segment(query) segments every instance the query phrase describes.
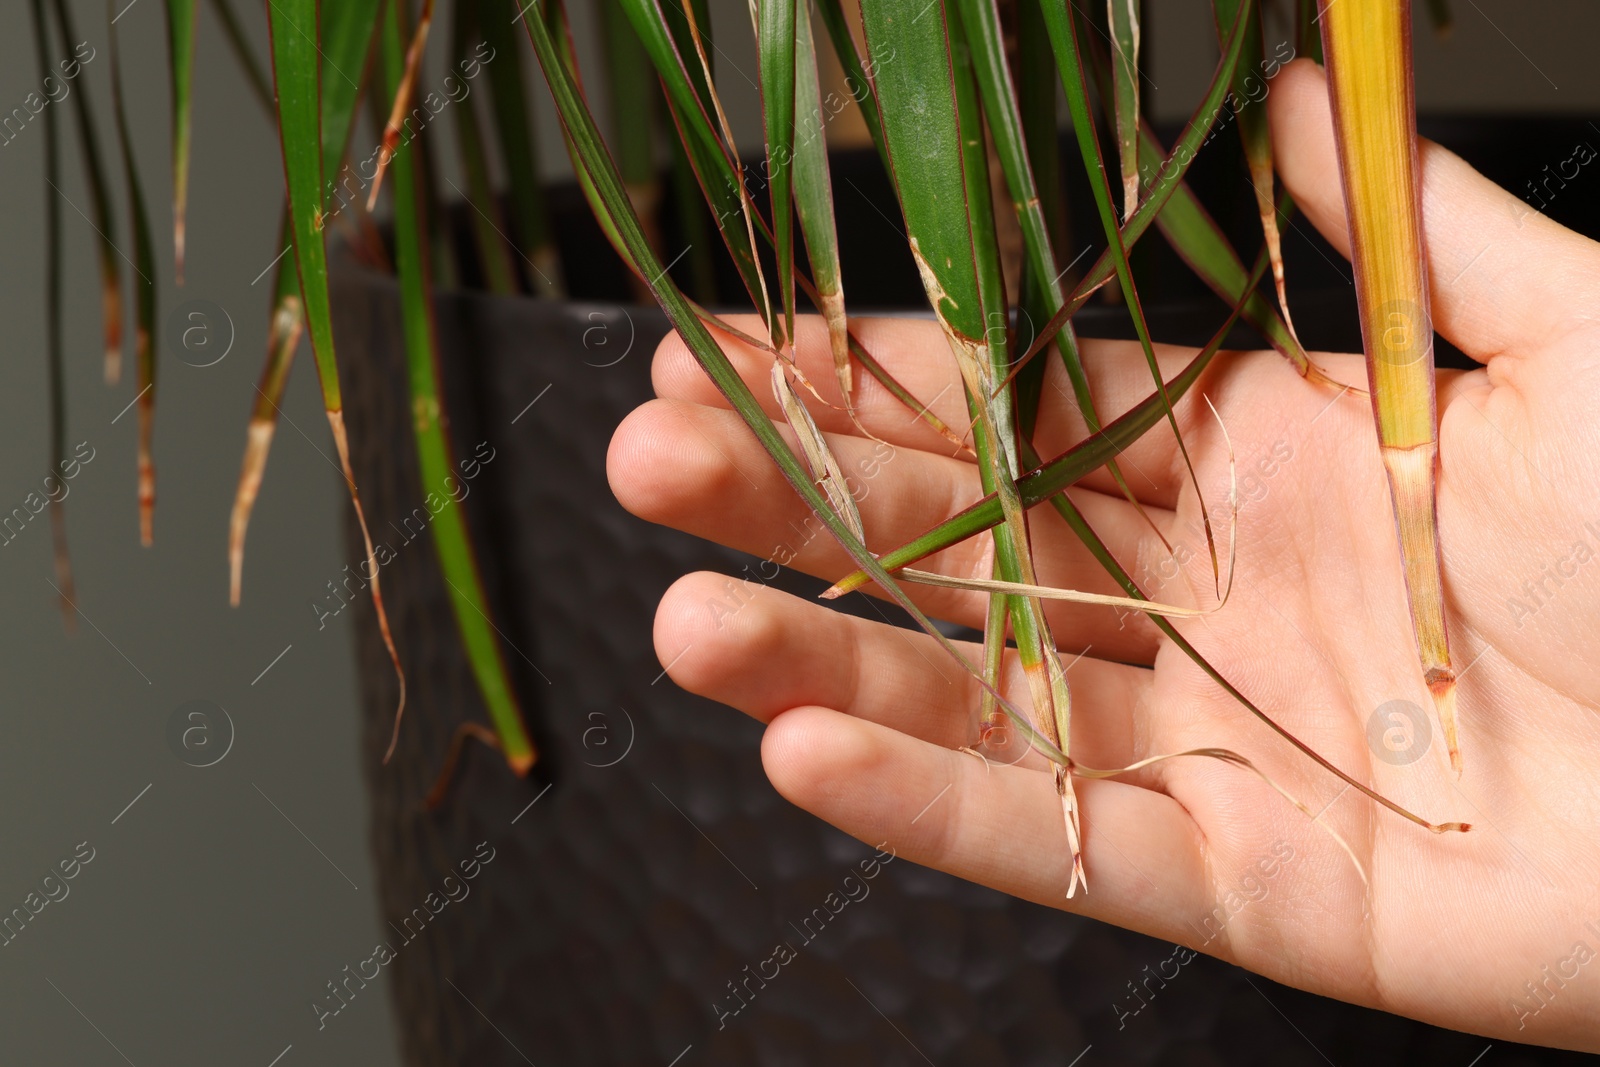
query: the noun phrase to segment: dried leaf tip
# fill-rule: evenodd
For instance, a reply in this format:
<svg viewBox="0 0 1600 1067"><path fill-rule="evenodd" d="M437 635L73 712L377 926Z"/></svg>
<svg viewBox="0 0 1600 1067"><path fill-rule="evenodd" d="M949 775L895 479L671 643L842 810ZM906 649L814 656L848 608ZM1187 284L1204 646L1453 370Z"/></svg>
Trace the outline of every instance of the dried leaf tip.
<svg viewBox="0 0 1600 1067"><path fill-rule="evenodd" d="M383 759L385 766L395 751L406 701L406 678L392 634L380 587L379 568L373 543L355 482L349 454L348 438L341 409L326 411L350 497L363 539L366 558L366 569L370 577L370 592L380 633L396 674L399 692L392 735Z"/></svg>
<svg viewBox="0 0 1600 1067"><path fill-rule="evenodd" d="M1456 675L1449 667L1428 670L1427 682L1440 722L1452 771L1459 777L1463 769L1463 762L1459 746L1456 719Z"/></svg>
<svg viewBox="0 0 1600 1067"><path fill-rule="evenodd" d="M239 606L242 589L242 570L247 531L255 502L258 496L275 431L275 423L270 419L252 418L247 429L247 444L230 519L228 551L230 571L230 606Z"/></svg>

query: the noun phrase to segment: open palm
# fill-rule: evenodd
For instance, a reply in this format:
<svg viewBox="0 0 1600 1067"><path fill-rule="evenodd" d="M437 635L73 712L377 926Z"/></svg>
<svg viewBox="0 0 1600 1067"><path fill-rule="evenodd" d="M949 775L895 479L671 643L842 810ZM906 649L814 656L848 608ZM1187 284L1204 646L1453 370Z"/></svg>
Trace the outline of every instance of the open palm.
<svg viewBox="0 0 1600 1067"><path fill-rule="evenodd" d="M751 582L730 598L723 575L688 575L665 596L656 618L657 651L677 683L769 722L762 750L768 777L787 798L870 844L1032 900L1071 909L1225 958L1287 984L1451 1027L1549 1044L1600 1049L1600 720L1600 421L1600 247L1538 216L1441 148L1426 146L1422 158L1436 328L1485 367L1440 375L1439 520L1466 772L1451 774L1415 653L1388 493L1366 397L1305 381L1275 352L1221 354L1177 410L1220 543L1226 541L1229 453L1206 397L1230 434L1240 480L1237 579L1226 606L1176 626L1235 686L1333 764L1428 820L1471 822L1471 832L1434 835L1380 807L1306 759L1215 685L1141 614L1053 601L1049 612L1074 691L1071 754L1085 765L1116 768L1159 754L1217 745L1247 756L1352 846L1367 881L1333 839L1248 771L1200 757L1172 759L1115 780L1079 782L1089 892L1067 900L1069 861L1058 801L1039 757L991 747L987 762L955 750L977 743L979 687L926 636L840 615ZM637 514L833 580L852 569L675 338L656 354L657 400L629 416L611 445L610 478L620 501ZM841 408L812 407L852 480L874 552L903 543L981 496L976 467L863 374L856 407L877 442L859 435ZM1169 431L1161 425L1122 456L1122 471L1171 551L1101 470L1069 495L1151 599L1200 607L1216 604L1199 502ZM1321 70L1300 61L1274 81L1269 100L1283 179L1306 215L1339 248L1347 233ZM957 372L933 323L883 319L854 324L868 347L949 424L965 426ZM1051 509L1038 507L1030 517L1042 583L1100 593L1120 592ZM1153 384L1137 345L1105 341L1084 344L1100 413L1109 418L1148 396ZM1054 456L1086 435L1060 366L1050 367L1037 445ZM980 594L909 586L930 615L982 627L985 599ZM821 322L799 325L798 359L825 397L838 404ZM939 554L927 566L966 577L990 575L986 535ZM766 396L768 356L724 338L724 346L759 396ZM1338 382L1365 382L1360 356L1316 357ZM1006 695L1027 706L1020 668L1008 663ZM1168 347L1158 351L1169 379L1192 353Z"/></svg>

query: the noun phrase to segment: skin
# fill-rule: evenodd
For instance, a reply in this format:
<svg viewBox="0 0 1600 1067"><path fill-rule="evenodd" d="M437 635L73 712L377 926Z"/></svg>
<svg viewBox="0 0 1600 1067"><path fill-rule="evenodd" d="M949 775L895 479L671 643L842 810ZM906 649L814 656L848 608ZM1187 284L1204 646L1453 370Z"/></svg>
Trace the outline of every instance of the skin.
<svg viewBox="0 0 1600 1067"><path fill-rule="evenodd" d="M762 587L730 615L722 575L687 575L663 597L654 626L657 651L676 683L764 721L763 767L783 796L863 841L989 886L1184 944L1305 990L1496 1038L1600 1051L1600 789L1600 668L1600 421L1600 246L1555 225L1434 144L1421 152L1435 327L1483 367L1438 375L1441 454L1438 509L1465 771L1452 776L1413 646L1393 519L1367 397L1306 382L1275 352L1222 354L1177 411L1225 557L1230 456L1207 397L1230 434L1240 476L1237 577L1225 607L1177 626L1228 679L1333 764L1430 821L1470 821L1471 832L1435 835L1377 806L1305 759L1210 681L1141 615L1054 601L1048 608L1074 692L1071 755L1102 769L1207 745L1232 748L1321 816L1319 826L1249 771L1198 756L1179 757L1113 780L1078 780L1089 891L1066 899L1069 865L1060 807L1043 762L1003 733L986 747L987 762L956 749L978 743L978 686L927 637L852 618ZM675 337L655 354L656 400L631 414L613 438L608 471L617 498L634 513L835 581L855 568L824 532L800 547L792 531L808 514ZM856 402L864 425L894 451L861 437L838 404L824 327L814 318L799 327L798 361L833 408L805 399L849 471L874 552L901 544L979 497L977 469L862 374ZM1164 423L1124 454L1123 467L1143 506L1177 550L1169 555L1102 470L1069 494L1151 598L1198 607L1217 603L1195 493ZM1323 73L1301 60L1277 77L1268 98L1282 178L1307 218L1338 248L1346 248L1346 227ZM955 367L932 323L859 320L865 345L951 426L965 427ZM1119 592L1051 509L1030 513L1041 582L1059 587ZM1124 412L1153 388L1137 345L1088 342L1086 360L1102 416ZM1063 373L1051 365L1037 444L1054 456L1085 435ZM983 595L909 586L930 615L982 627ZM962 576L989 576L990 539L981 536L922 565ZM724 337L724 346L771 412L768 357ZM1316 356L1335 380L1365 385L1361 356ZM1003 691L1025 708L1028 688L1012 662ZM1158 353L1169 379L1191 354L1169 346ZM1392 717L1393 701L1409 701L1414 720ZM1363 875L1324 826L1350 844Z"/></svg>

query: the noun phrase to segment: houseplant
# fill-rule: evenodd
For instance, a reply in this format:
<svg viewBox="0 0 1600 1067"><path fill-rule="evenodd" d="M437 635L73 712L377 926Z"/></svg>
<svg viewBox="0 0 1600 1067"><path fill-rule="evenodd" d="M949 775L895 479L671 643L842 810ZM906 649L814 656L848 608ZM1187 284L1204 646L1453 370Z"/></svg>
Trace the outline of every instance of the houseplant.
<svg viewBox="0 0 1600 1067"><path fill-rule="evenodd" d="M1022 106L1007 99L1001 21L983 5L952 5L943 25L897 29L918 21L909 9L868 6L868 40L889 45L855 57L835 9L825 5L822 12L847 67L871 78L881 104L880 150L890 157L919 152L930 162L926 171L903 165L895 171L908 226L921 249L956 247L974 268L956 278L944 274L961 256L924 252L925 277L951 331L976 405L974 449L985 462L998 502L989 521L1005 520L996 544L1000 578L1011 585L982 587L995 595L987 635L987 678L992 688L1009 620L1037 681L1035 707L1057 707L1060 714L1043 715L1040 747L1048 751L1067 737L1065 670L1034 593L1017 597L1018 584L1030 578L1031 564L1021 505L1044 499L1034 480L1033 496L1017 496L1014 481L1029 465L1026 436L1013 440L1012 428L1032 418L1018 401L1036 392L1042 363L1033 360L1018 375L1015 390L995 388L1012 373L1005 347L1021 347L1011 335L1000 242L984 228L994 225L987 209L991 185L1010 184L1013 200L1034 205L1032 170L1022 145L1044 159L1053 151L1054 118L1030 132ZM846 397L852 375L873 372L870 354L858 349L853 355L842 316L838 265L826 251L830 243L825 158L807 152L797 125L822 122L819 108L785 103L797 71L803 75L808 65L804 9L762 7L759 36L763 47L762 81L767 83L768 166L755 182L730 177L738 173L725 155L728 139L715 121L710 82L702 66L709 58L699 34L705 21L689 9L675 21L642 4L626 6L652 62L663 75L686 153L714 209L740 277L764 312L764 328L779 352L792 335L796 287L795 231L790 202L799 201L800 227L830 326L836 369ZM1137 69L1112 63L1080 45L1086 34L1069 16L1027 7L1015 14L1022 19L1044 14L1045 30L1019 35L1029 45L1050 44L1060 72L1018 62L1019 73L1046 71L1046 85L1067 74L1066 89L1086 159L1100 152L1090 123L1090 84L1099 73L1110 88L1104 93L1116 130L1124 201L1120 228L1114 207L1114 187L1109 181L1092 183L1111 248L1088 277L1108 280L1114 273L1129 307L1140 307L1125 246L1156 220L1235 306L1235 313L1253 319L1307 374L1313 373L1286 320L1270 298L1254 295L1254 284L1237 258L1208 231L1178 179L1210 122L1198 121L1187 129L1171 163L1162 165L1162 149L1142 133L1137 120ZM455 619L463 628L474 681L497 729L478 728L465 736L494 739L514 772L527 774L535 758L513 695L526 686L513 683L503 647L491 622L490 593L477 574L447 471L459 484L439 413L439 375L428 294L432 270L426 260L429 236L437 237L438 211L427 212L426 169L418 166L408 142L388 160L397 206L392 252L400 276L412 409L416 412L418 458ZM336 41L363 55L370 30L362 30L360 4L318 13L313 6L273 5L274 67L288 177L295 263L302 283L289 280L287 300L298 290L311 333L331 424L353 491L361 479L352 477L345 443L339 374L332 355L337 330L326 286L321 224L328 216L343 216L346 201L327 197L327 169L330 158L337 160L344 137L330 136L330 127L348 126L356 95L329 106L331 79L318 79L328 52L342 54ZM862 535L852 524L846 477L833 463L821 438L809 434L808 381L789 379L776 361L776 382L787 417L808 445L809 474L783 445L696 323L700 314L675 291L651 245L648 229L634 220L629 205L649 196L611 172L602 158L594 130L586 125L558 9L538 6L522 13L538 57L557 92L581 174L588 178L587 191L626 258L652 287L802 489L815 477L834 491L821 496L813 486L810 502L846 542ZM1037 203L1020 220L1026 264L1010 273L1028 279L1021 284L1031 321L1054 321L1069 295L1045 276L1056 278L1047 239L1053 224L1048 186L1037 190ZM1254 90L1236 75L1242 62L1264 64L1251 50L1260 44L1251 4L1222 19L1224 61L1197 115L1214 120L1230 87L1241 127L1254 121L1246 102ZM415 80L415 57L422 53L431 6L422 11L410 45L398 21L382 23L382 99L396 99L393 115L416 114L406 105L404 85ZM1258 259L1257 278L1270 267L1281 278L1281 264L1274 262L1275 209L1270 206L1270 167L1262 170L1261 144L1248 134L1255 191L1267 208L1262 215L1268 254ZM1152 400L1111 435L1119 448L1171 414L1169 388L1157 373ZM1430 679L1440 699L1447 732L1449 703L1446 651L1430 615L1417 624L1422 636L1433 641ZM996 145L999 175L993 175L962 132L982 107ZM1062 798L1066 836L1074 854L1081 831L1067 772L1072 766L1060 751L1055 785ZM1077 357L1070 329L1047 330L1039 336L1071 367ZM388 562L370 539L363 552L368 561L362 576L377 602L378 576ZM181 56L193 7L173 6L174 53ZM1113 15L1109 29L1127 56L1138 27ZM1427 306L1410 295L1370 291L1364 301L1382 305L1405 300L1408 310ZM760 223L747 198L767 194L775 206L769 223ZM1426 477L1420 490L1397 476L1400 496L1426 502ZM1004 701L991 699L985 726L999 730ZM263 395L270 395L275 375L286 372L287 356L280 356L264 382ZM1077 391L1093 428L1097 420L1086 385ZM978 211L929 210L958 200L978 205ZM292 331L282 329L276 350L293 354ZM535 239L524 240L530 267L540 271ZM1207 545L1220 581L1218 540L1208 532ZM382 247L357 237L354 247L380 257ZM928 96L953 71L955 91ZM379 183L375 174L359 173L357 192ZM1381 410L1397 394L1385 386L1376 389ZM484 276L495 282L494 255L485 252ZM762 240L769 235L778 259L765 261ZM148 363L149 323L146 315L141 364ZM1378 150L1391 152L1410 143L1403 135ZM1149 332L1137 316L1141 345L1149 354ZM1428 581L1428 567L1413 567L1417 582ZM1114 462L1114 450L1096 453L1094 459ZM1362 274L1377 286L1383 279L1375 270ZM938 117L930 122L924 106L931 100ZM1417 594L1423 610L1434 600L1425 592ZM432 501L442 485L453 499ZM381 12L374 6L367 24L378 24ZM313 38L303 26L319 23L319 35ZM390 122L400 141L405 122ZM1026 734L1031 728L1025 718L1013 721ZM951 33L966 34L970 52ZM180 90L176 127L183 128ZM399 658L391 641L388 656L399 666ZM868 570L874 566L865 554L857 558ZM1043 98L1033 91L1026 100L1035 105ZM1351 120L1354 125L1376 127L1376 122ZM380 162L396 144L384 144ZM1093 282L1075 291L1087 297ZM1389 361L1413 369L1416 361ZM136 243L148 247L148 231ZM1143 206L1138 194L1148 186Z"/></svg>

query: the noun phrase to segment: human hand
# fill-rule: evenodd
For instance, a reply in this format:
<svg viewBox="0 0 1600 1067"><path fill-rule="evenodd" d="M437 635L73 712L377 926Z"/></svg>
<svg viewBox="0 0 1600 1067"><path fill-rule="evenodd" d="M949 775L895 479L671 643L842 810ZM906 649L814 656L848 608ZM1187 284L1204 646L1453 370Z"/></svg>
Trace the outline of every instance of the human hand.
<svg viewBox="0 0 1600 1067"><path fill-rule="evenodd" d="M1241 476L1236 584L1225 607L1177 626L1227 679L1333 764L1430 821L1470 821L1470 833L1434 835L1370 802L1292 749L1213 683L1142 614L1054 601L1047 607L1075 695L1070 753L1087 766L1112 767L1201 746L1227 747L1247 756L1349 842L1370 880L1364 881L1335 841L1259 779L1233 766L1186 756L1114 780L1078 781L1089 892L1066 899L1070 861L1049 766L1034 754L990 750L988 763L955 750L978 743L979 686L929 639L758 587L738 612L719 611L725 577L690 574L664 596L654 627L658 654L676 683L765 721L763 765L783 796L866 842L986 885L1190 946L1302 989L1489 1036L1600 1051L1600 792L1590 783L1600 758L1600 511L1593 488L1600 483L1600 246L1553 224L1437 146L1424 145L1422 164L1435 328L1484 367L1438 374L1441 466L1438 511L1465 774L1452 776L1417 662L1387 487L1367 400L1303 380L1273 351L1219 355L1176 412L1222 541L1230 458L1205 397L1228 429ZM810 514L675 337L655 357L656 399L619 428L607 462L615 494L634 513L834 581L855 567L828 535L796 538ZM980 497L977 469L863 373L855 406L877 442L861 437L843 412L820 319L798 323L797 359L833 407L811 406L846 470L859 472L868 546L880 553L921 533ZM1176 552L1170 554L1102 469L1069 495L1150 598L1200 606L1216 603L1197 497L1168 430L1160 425L1122 455L1122 471ZM1302 60L1282 71L1268 97L1282 179L1307 217L1338 248L1348 243L1325 85L1320 69ZM966 425L958 375L933 322L880 320L854 324L867 347L952 427ZM1052 510L1030 513L1040 581L1063 588L1121 593ZM1137 344L1102 341L1083 345L1100 414L1109 420L1154 388ZM1063 372L1051 363L1036 442L1041 455L1056 456L1086 435ZM982 628L985 596L907 584L927 614ZM943 552L926 565L954 575L989 577L987 534ZM724 348L771 413L767 355L723 337ZM1365 382L1361 356L1316 355L1336 381ZM1003 692L1026 707L1021 668L1008 660ZM1193 353L1158 346L1169 379Z"/></svg>

